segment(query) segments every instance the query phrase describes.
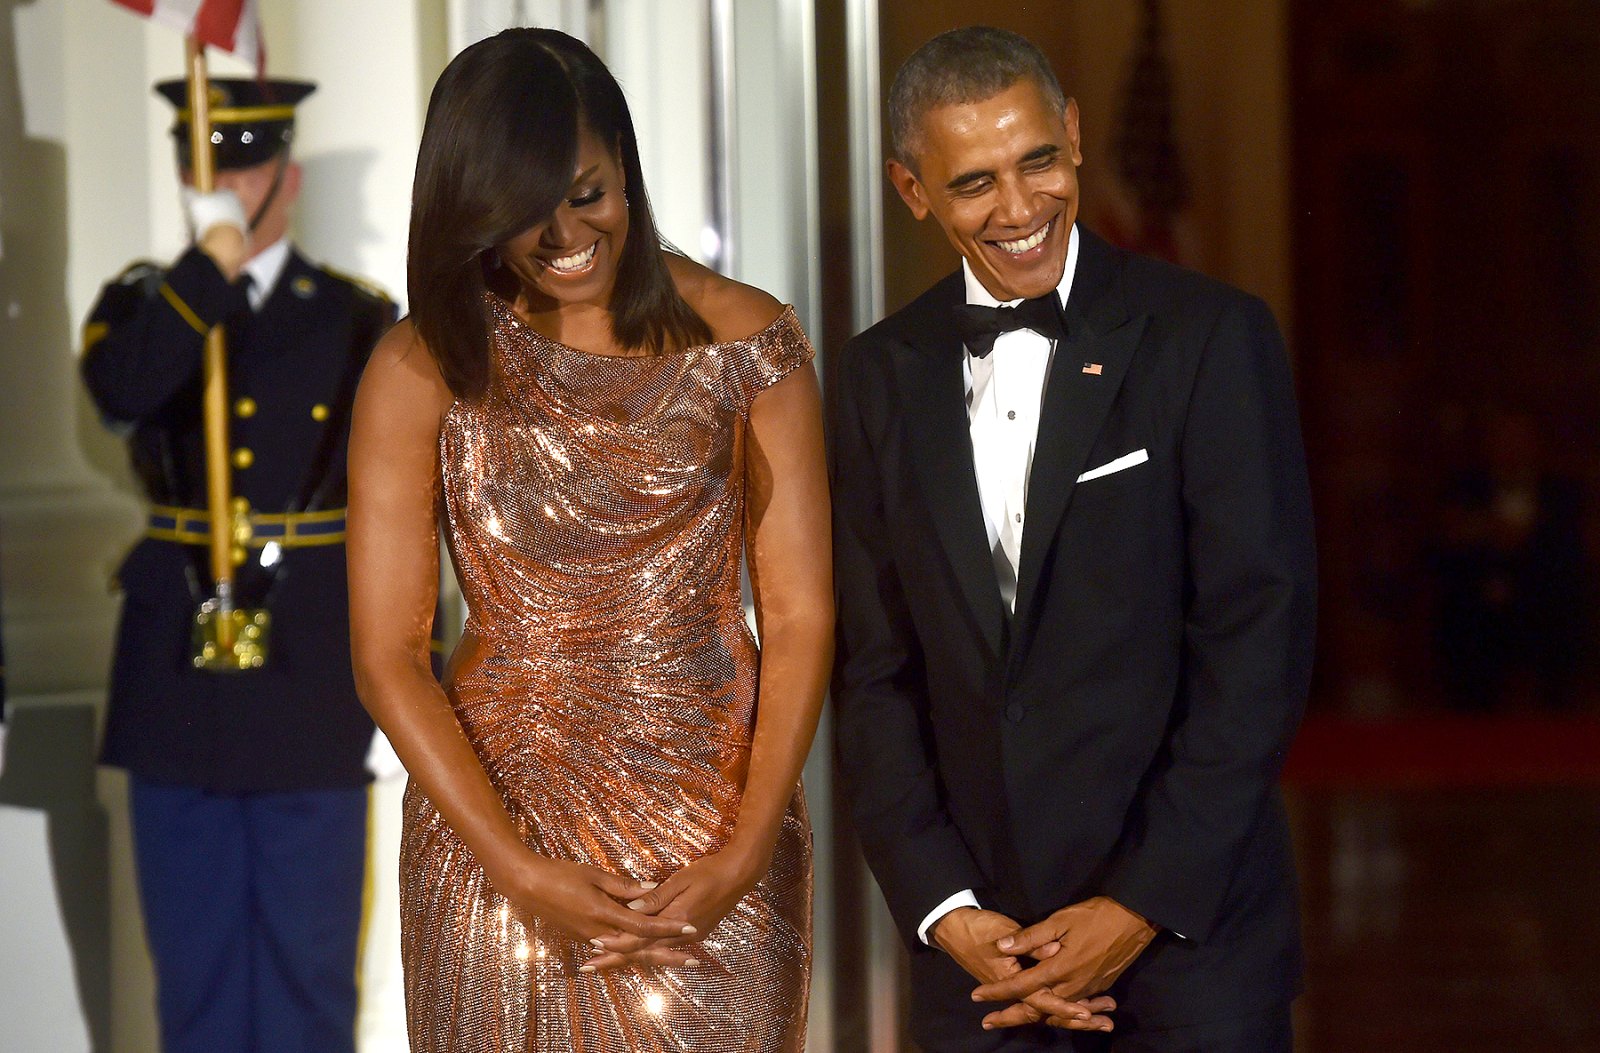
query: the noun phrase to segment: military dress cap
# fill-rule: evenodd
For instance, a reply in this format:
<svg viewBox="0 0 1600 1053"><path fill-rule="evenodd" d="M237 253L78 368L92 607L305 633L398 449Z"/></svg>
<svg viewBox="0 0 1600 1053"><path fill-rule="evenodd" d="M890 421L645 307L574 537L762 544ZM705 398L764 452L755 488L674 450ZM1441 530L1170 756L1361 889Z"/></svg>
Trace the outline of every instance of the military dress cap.
<svg viewBox="0 0 1600 1053"><path fill-rule="evenodd" d="M209 98L216 169L221 170L249 168L264 163L288 147L293 137L295 106L317 88L312 82L281 79L211 78ZM187 81L179 79L160 82L154 88L178 110L172 130L181 168L191 167L190 118Z"/></svg>

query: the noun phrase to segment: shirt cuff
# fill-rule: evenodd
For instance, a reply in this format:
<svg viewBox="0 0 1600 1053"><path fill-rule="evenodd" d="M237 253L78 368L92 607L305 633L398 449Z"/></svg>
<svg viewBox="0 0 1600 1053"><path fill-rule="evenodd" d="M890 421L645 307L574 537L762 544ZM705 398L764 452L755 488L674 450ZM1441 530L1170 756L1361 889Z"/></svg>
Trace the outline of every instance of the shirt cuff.
<svg viewBox="0 0 1600 1053"><path fill-rule="evenodd" d="M938 905L926 916L917 929L917 935L923 944L933 946L929 933L932 926L950 912L961 907L971 907L976 908L980 906L973 890L965 889L952 895Z"/></svg>

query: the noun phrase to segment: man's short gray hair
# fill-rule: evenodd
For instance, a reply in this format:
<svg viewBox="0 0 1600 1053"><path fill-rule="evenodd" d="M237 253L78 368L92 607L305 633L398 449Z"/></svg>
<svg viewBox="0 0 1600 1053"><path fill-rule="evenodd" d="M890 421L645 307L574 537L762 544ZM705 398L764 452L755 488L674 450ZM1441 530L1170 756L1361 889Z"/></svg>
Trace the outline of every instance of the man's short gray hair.
<svg viewBox="0 0 1600 1053"><path fill-rule="evenodd" d="M926 42L906 60L894 77L888 96L888 116L893 156L915 170L924 116L931 110L942 106L983 101L1029 77L1039 86L1059 117L1066 113L1066 98L1045 55L1032 43L1017 33L984 25L950 30Z"/></svg>

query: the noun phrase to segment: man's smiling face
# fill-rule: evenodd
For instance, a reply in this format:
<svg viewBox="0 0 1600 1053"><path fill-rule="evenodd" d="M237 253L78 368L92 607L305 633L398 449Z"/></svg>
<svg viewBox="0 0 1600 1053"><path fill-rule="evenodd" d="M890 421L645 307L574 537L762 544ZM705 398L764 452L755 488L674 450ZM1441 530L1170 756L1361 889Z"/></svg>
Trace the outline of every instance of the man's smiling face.
<svg viewBox="0 0 1600 1053"><path fill-rule="evenodd" d="M1031 78L1024 78L986 100L936 107L923 115L916 145L916 171L898 161L888 161L888 176L918 221L932 214L984 287L1000 301L1041 296L1056 288L1061 279L1078 204L1077 167L1082 163L1076 102L1068 99L1064 115L1057 115L1047 96Z"/></svg>

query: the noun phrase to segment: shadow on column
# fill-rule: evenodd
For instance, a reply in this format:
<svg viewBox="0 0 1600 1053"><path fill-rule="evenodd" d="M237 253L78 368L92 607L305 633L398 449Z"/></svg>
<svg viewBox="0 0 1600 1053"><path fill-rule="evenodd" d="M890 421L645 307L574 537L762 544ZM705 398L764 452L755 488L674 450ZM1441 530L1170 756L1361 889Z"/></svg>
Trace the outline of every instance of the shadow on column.
<svg viewBox="0 0 1600 1053"><path fill-rule="evenodd" d="M73 957L79 998L97 1051L110 1047L109 926L106 817L95 796L95 714L91 706L11 705L4 772L0 780L0 804L40 811L47 817L51 865ZM66 155L61 144L29 137L24 114L16 22L31 0L0 0L0 346L10 361L0 364L0 377L18 385L44 384L48 369L60 370L59 356L70 355L72 327L66 301ZM29 567L8 566L8 580L25 586L6 590L14 628L24 608L42 606L45 600L28 587ZM33 678L15 667L9 680L14 697ZM12 434L5 443L7 449L29 448Z"/></svg>

